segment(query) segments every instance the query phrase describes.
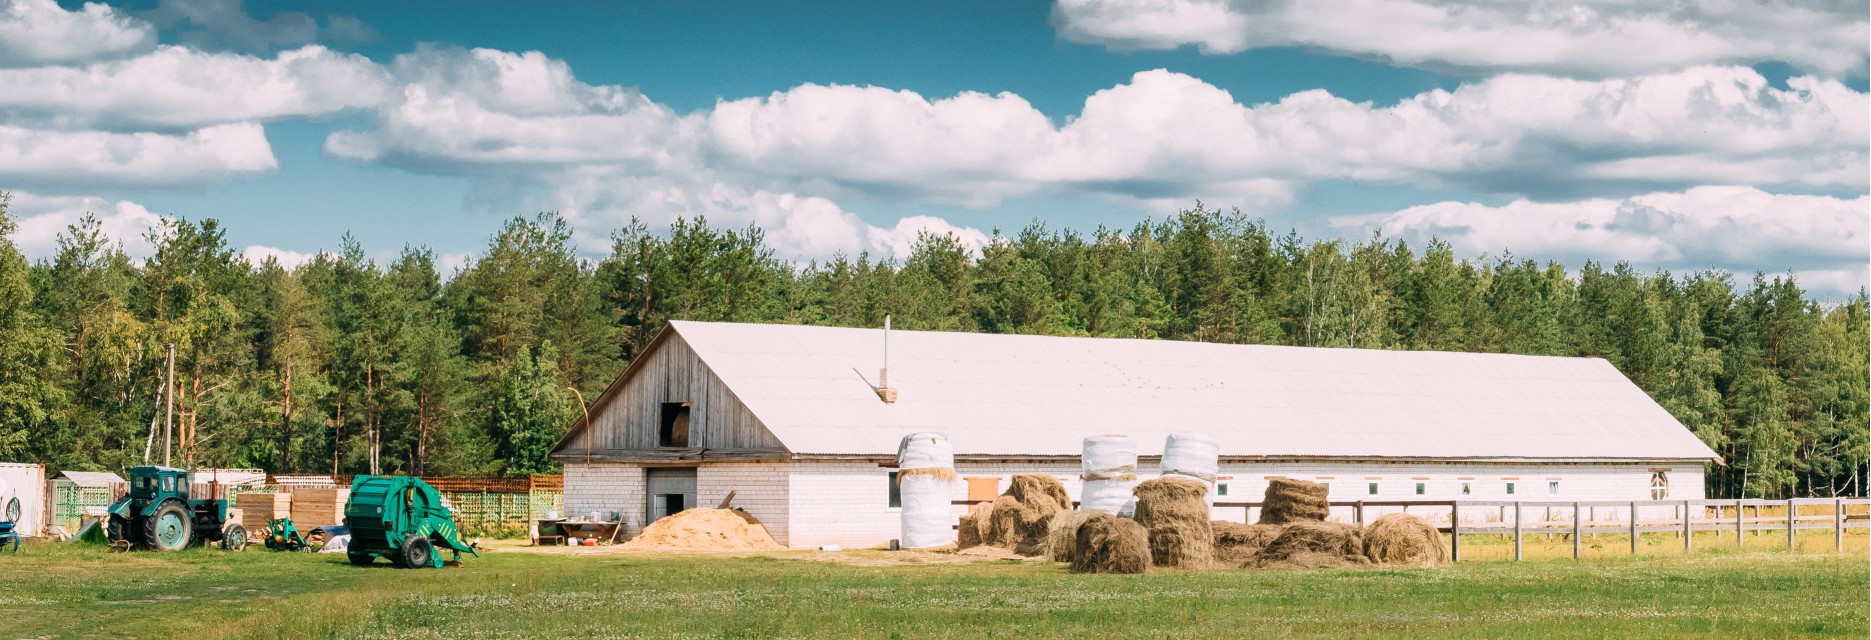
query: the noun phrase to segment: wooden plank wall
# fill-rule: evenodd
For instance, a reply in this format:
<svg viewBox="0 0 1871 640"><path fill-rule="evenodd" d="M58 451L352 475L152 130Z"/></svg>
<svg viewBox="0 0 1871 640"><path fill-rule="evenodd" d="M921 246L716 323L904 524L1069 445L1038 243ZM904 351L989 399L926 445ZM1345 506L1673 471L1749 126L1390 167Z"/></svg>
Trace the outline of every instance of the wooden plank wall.
<svg viewBox="0 0 1871 640"><path fill-rule="evenodd" d="M667 402L690 402L689 448L705 448L710 450L775 449L783 446L707 367L679 335L671 335L639 363L640 368L612 399L591 415L592 427L571 440L562 451L575 452L586 448L586 438L595 437L589 447L598 450L656 450L661 404Z"/></svg>

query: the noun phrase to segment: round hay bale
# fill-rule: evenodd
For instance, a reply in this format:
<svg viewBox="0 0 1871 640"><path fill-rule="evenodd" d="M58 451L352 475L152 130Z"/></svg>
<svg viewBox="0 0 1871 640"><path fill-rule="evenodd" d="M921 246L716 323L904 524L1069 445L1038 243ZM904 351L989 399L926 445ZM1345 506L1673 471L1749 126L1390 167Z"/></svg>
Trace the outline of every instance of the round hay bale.
<svg viewBox="0 0 1871 640"><path fill-rule="evenodd" d="M1049 514L1055 511L1072 508L1071 500L1062 483L1052 476L1043 474L1021 474L1012 477L1009 488L1003 495L1011 496L1040 514Z"/></svg>
<svg viewBox="0 0 1871 640"><path fill-rule="evenodd" d="M1056 511L1052 513L1042 514L1029 521L1020 523L1021 538L1014 548L1015 554L1029 557L1044 556L1048 554L1047 547L1051 521L1063 511Z"/></svg>
<svg viewBox="0 0 1871 640"><path fill-rule="evenodd" d="M1148 540L1152 560L1157 567L1200 568L1208 565L1213 559L1213 535L1210 523L1210 510L1204 498L1208 486L1201 481L1179 476L1166 476L1141 483L1133 490L1137 498L1134 519L1149 532Z"/></svg>
<svg viewBox="0 0 1871 640"><path fill-rule="evenodd" d="M1258 523L1276 525L1299 521L1323 521L1331 514L1327 487L1322 484L1287 478L1272 478L1264 495L1261 514Z"/></svg>
<svg viewBox="0 0 1871 640"><path fill-rule="evenodd" d="M1073 509L1055 513L1050 522L1046 536L1047 554L1053 562L1073 563L1075 554L1078 527L1095 511Z"/></svg>
<svg viewBox="0 0 1871 640"><path fill-rule="evenodd" d="M1134 520L1119 518L1101 511L1093 511L1088 514L1075 532L1073 559L1069 569L1076 573L1109 573L1130 574L1143 573L1152 563L1147 531Z"/></svg>
<svg viewBox="0 0 1871 640"><path fill-rule="evenodd" d="M1012 495L1001 495L991 504L987 513L988 527L982 539L984 545L1000 547L1013 550L1024 537L1023 525L1038 517L1034 510Z"/></svg>
<svg viewBox="0 0 1871 640"><path fill-rule="evenodd" d="M1366 557L1377 564L1431 567L1447 561L1448 550L1437 528L1421 517L1396 512L1377 518L1365 529L1363 537L1363 550Z"/></svg>
<svg viewBox="0 0 1871 640"><path fill-rule="evenodd" d="M1316 568L1368 564L1363 551L1362 531L1357 525L1331 522L1300 521L1282 525L1280 533L1254 556L1247 566L1263 568Z"/></svg>
<svg viewBox="0 0 1871 640"><path fill-rule="evenodd" d="M991 522L990 516L992 509L992 503L976 503L970 507L970 513L961 517L958 522L957 543L957 549L965 549L983 545L988 535Z"/></svg>
<svg viewBox="0 0 1871 640"><path fill-rule="evenodd" d="M1281 527L1274 525L1246 524L1223 521L1212 521L1215 562L1225 566L1240 566L1249 560L1279 534Z"/></svg>

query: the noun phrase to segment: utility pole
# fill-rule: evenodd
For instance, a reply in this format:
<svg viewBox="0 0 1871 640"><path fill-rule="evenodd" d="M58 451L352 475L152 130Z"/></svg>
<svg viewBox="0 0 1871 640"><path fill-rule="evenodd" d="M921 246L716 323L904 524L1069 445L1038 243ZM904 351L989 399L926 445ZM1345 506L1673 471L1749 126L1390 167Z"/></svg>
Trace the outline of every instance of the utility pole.
<svg viewBox="0 0 1871 640"><path fill-rule="evenodd" d="M173 394L174 344L170 342L167 346L167 372L165 386L165 441L164 466L171 466L171 451L173 435Z"/></svg>

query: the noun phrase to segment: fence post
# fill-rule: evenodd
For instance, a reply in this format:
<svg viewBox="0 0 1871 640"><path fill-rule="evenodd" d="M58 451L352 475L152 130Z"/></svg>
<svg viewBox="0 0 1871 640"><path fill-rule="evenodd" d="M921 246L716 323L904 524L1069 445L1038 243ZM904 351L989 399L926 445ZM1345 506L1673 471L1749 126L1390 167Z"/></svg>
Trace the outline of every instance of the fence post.
<svg viewBox="0 0 1871 640"><path fill-rule="evenodd" d="M1514 531L1513 535L1514 549L1514 559L1519 562L1522 558L1522 504L1518 501L1514 501Z"/></svg>
<svg viewBox="0 0 1871 640"><path fill-rule="evenodd" d="M1742 501L1737 500L1736 507L1736 518L1737 548L1745 548L1744 536L1745 528L1744 520L1745 506Z"/></svg>
<svg viewBox="0 0 1871 640"><path fill-rule="evenodd" d="M1795 536L1797 507L1793 499L1789 498L1787 501L1788 510L1787 525L1788 525L1787 536L1788 550L1791 552L1797 550Z"/></svg>
<svg viewBox="0 0 1871 640"><path fill-rule="evenodd" d="M1843 552L1843 526L1845 509L1843 498L1835 499L1835 551Z"/></svg>
<svg viewBox="0 0 1871 640"><path fill-rule="evenodd" d="M1637 504L1634 500L1630 505L1630 549L1633 556L1638 553L1638 541L1640 533L1638 523L1638 508Z"/></svg>
<svg viewBox="0 0 1871 640"><path fill-rule="evenodd" d="M1683 541L1685 551L1692 549L1692 521L1690 509L1690 501L1686 500L1683 503Z"/></svg>
<svg viewBox="0 0 1871 640"><path fill-rule="evenodd" d="M1572 537L1574 556L1575 560L1579 559L1581 555L1581 525L1580 516L1581 512L1579 502L1573 502L1573 526Z"/></svg>
<svg viewBox="0 0 1871 640"><path fill-rule="evenodd" d="M1451 501L1451 549L1452 561L1456 562L1460 561L1459 527L1460 521L1459 506L1459 502Z"/></svg>
<svg viewBox="0 0 1871 640"><path fill-rule="evenodd" d="M1355 509L1355 518L1358 525L1363 526L1365 525L1364 511L1364 501L1360 499L1356 502Z"/></svg>

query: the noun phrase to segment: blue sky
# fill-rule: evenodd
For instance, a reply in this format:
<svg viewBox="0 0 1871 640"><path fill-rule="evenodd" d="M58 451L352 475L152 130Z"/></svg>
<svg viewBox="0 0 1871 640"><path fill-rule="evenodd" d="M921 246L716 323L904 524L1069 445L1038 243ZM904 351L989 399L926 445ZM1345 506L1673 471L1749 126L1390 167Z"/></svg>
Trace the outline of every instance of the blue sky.
<svg viewBox="0 0 1871 640"><path fill-rule="evenodd" d="M1715 6L1580 2L1564 11L1434 6L1413 0L1332 0L1295 6L1217 1L569 3L520 7L506 3L143 1L112 5L0 0L0 80L29 97L0 97L0 189L12 190L28 255L46 256L57 230L89 210L127 237L161 214L226 220L233 244L290 261L333 246L347 230L380 256L415 243L455 256L477 250L504 217L553 209L572 219L585 252L601 255L608 231L634 215L658 226L683 215L764 227L787 256L806 260L839 252L899 253L918 229L953 232L974 243L1037 218L1056 228L1127 224L1195 203L1238 208L1314 237L1365 237L1375 228L1417 243L1437 234L1468 255L1501 251L1568 262L1629 260L1644 268L1794 271L1821 295L1855 291L1868 277L1866 7L1804 12L1744 3Z"/></svg>

